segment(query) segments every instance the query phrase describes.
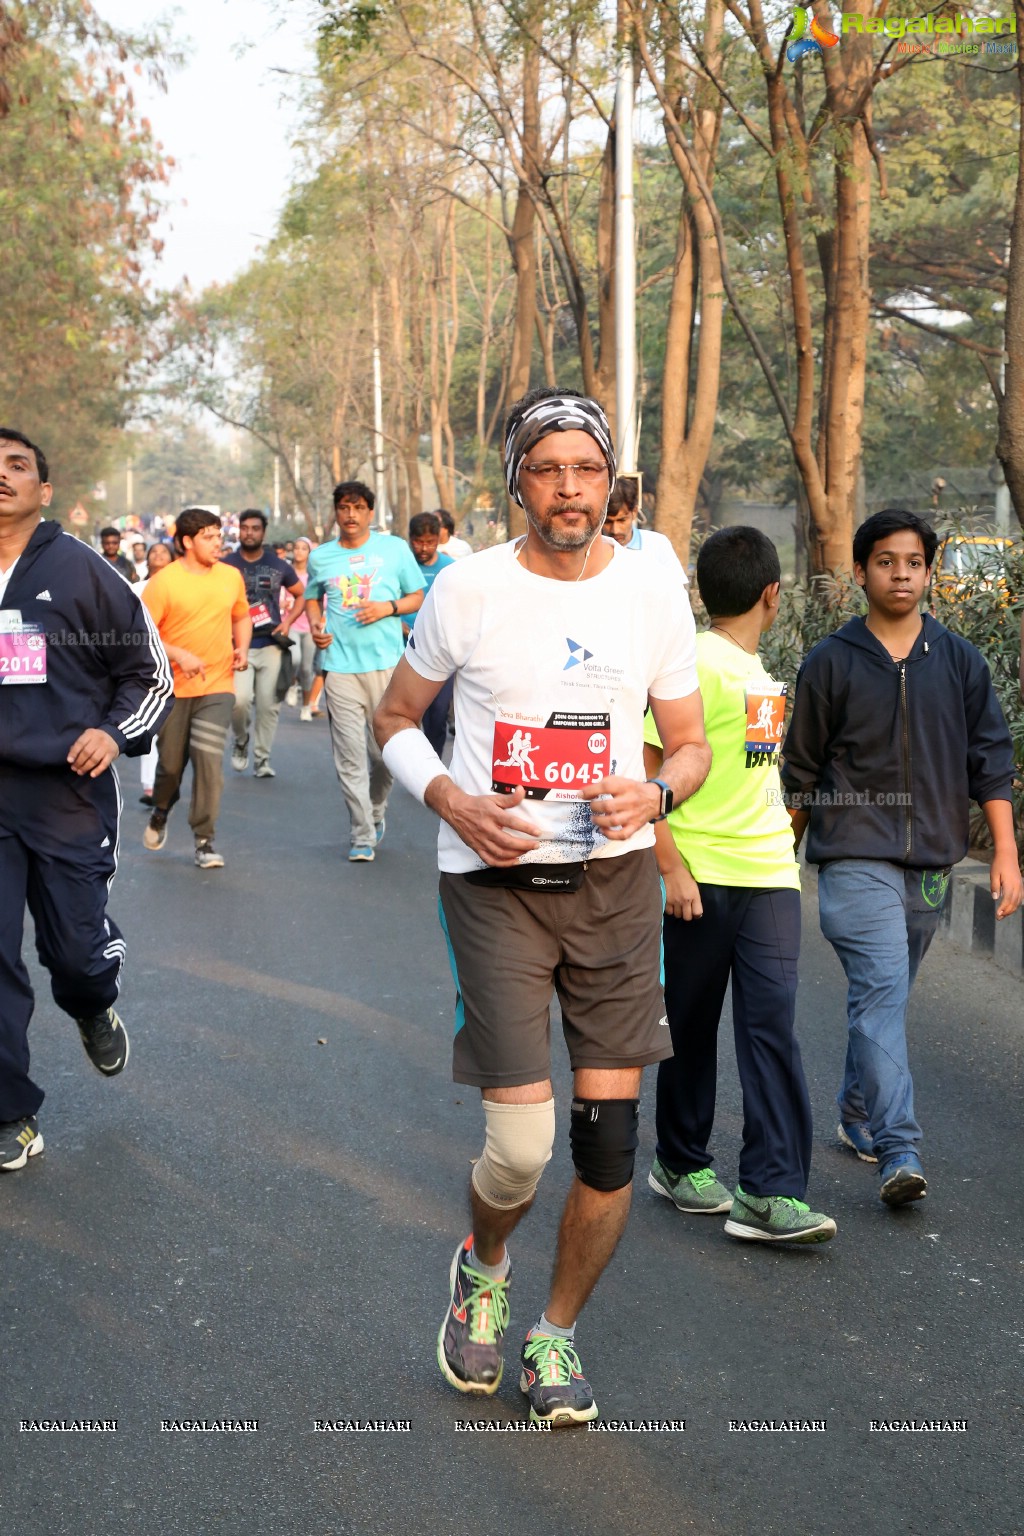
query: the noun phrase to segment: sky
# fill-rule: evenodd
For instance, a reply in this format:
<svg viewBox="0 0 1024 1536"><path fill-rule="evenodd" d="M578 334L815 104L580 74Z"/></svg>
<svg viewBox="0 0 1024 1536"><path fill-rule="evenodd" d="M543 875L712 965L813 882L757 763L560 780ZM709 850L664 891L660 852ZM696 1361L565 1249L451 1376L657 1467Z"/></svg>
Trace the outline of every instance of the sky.
<svg viewBox="0 0 1024 1536"><path fill-rule="evenodd" d="M311 72L313 59L313 6L298 0L181 0L174 6L151 0L94 0L100 15L115 25L136 29L162 18L172 18L175 38L188 52L187 64L169 76L166 93L144 80L135 89L141 115L149 117L156 137L178 164L164 195L171 206L158 231L166 248L152 275L159 286L171 287L187 277L196 292L212 282L224 282L244 267L272 232L298 158L292 144L299 118L289 99L301 74Z"/></svg>

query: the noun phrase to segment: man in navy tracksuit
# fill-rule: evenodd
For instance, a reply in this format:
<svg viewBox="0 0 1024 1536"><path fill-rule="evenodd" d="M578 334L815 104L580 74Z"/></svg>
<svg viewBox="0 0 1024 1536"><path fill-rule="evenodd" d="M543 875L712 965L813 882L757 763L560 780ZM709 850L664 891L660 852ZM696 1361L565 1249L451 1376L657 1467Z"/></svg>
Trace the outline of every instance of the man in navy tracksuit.
<svg viewBox="0 0 1024 1536"><path fill-rule="evenodd" d="M28 1027L35 1002L21 954L26 903L34 919L39 960L50 971L54 1001L76 1020L89 1060L107 1076L119 1074L128 1058L128 1038L114 1008L125 947L121 934L106 912L108 892L116 867L120 795L112 764L118 756L138 756L147 751L172 702L172 672L152 622L131 587L99 554L41 517L52 496L44 454L22 434L0 426L0 1169L17 1170L44 1147L36 1116L45 1094L29 1077Z"/></svg>
<svg viewBox="0 0 1024 1536"><path fill-rule="evenodd" d="M936 532L913 513L892 509L876 513L857 529L853 542L854 573L869 603L866 619L855 618L811 650L801 668L781 772L798 844L809 821L808 862L819 865L819 909L822 932L835 949L848 979L848 1041L845 1076L837 1098L840 1140L863 1160L879 1165L881 1199L891 1207L924 1197L927 1186L918 1152L922 1134L915 1117L905 1029L909 996L917 970L937 928L951 867L967 853L970 799L980 803L994 841L990 886L998 920L1018 909L1023 896L1012 815L1013 752L1011 738L984 659L976 647L919 611L936 551Z"/></svg>

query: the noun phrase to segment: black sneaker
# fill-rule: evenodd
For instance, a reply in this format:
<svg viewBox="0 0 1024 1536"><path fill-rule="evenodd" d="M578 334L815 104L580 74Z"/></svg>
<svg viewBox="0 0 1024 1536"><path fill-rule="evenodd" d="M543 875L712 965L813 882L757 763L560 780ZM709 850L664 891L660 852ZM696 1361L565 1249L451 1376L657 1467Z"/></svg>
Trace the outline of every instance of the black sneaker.
<svg viewBox="0 0 1024 1536"><path fill-rule="evenodd" d="M44 1150L44 1144L35 1115L10 1122L0 1124L0 1170L14 1171L24 1167L29 1157L36 1156Z"/></svg>
<svg viewBox="0 0 1024 1536"><path fill-rule="evenodd" d="M163 848L167 838L167 823L169 812L155 807L151 814L143 836L144 847L151 851L157 851Z"/></svg>
<svg viewBox="0 0 1024 1536"><path fill-rule="evenodd" d="M90 1018L76 1020L82 1042L87 1054L95 1067L107 1076L118 1075L127 1063L129 1052L129 1044L123 1023L112 1007Z"/></svg>
<svg viewBox="0 0 1024 1536"><path fill-rule="evenodd" d="M220 868L224 866L224 858L216 852L210 839L196 841L195 847L194 860L197 867L204 869Z"/></svg>
<svg viewBox="0 0 1024 1536"><path fill-rule="evenodd" d="M471 1234L456 1250L450 1269L451 1300L438 1336L437 1359L442 1373L448 1382L460 1392L491 1395L498 1390L503 1373L502 1340L509 1321L508 1275L502 1280L495 1280L474 1269L468 1262L474 1239Z"/></svg>
<svg viewBox="0 0 1024 1536"><path fill-rule="evenodd" d="M530 1422L549 1423L553 1428L587 1422L597 1418L599 1411L589 1384L582 1373L579 1358L571 1341L559 1336L541 1334L533 1328L527 1336L522 1350L520 1390L528 1395L530 1403Z"/></svg>

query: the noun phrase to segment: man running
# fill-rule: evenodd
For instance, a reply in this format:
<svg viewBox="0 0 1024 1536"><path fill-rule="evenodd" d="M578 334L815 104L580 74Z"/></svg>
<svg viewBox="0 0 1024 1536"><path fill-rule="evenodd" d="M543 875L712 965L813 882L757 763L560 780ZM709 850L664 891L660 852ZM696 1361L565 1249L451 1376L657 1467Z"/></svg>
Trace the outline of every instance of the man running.
<svg viewBox="0 0 1024 1536"><path fill-rule="evenodd" d="M121 1073L130 1050L124 1026L114 1009L125 952L124 940L106 908L115 869L121 799L113 763L118 757L143 755L170 705L171 673L164 650L137 596L96 551L41 516L52 495L45 454L20 432L0 427L0 960L0 1169L17 1170L44 1148L36 1117L45 1095L29 1076L28 1030L35 999L21 954L26 903L34 919L38 957L50 973L54 1002L76 1021L89 1061L107 1077Z"/></svg>
<svg viewBox="0 0 1024 1536"><path fill-rule="evenodd" d="M180 785L188 760L192 762L193 780L189 819L195 842L194 863L201 869L223 868L224 858L214 849L213 841L223 784L223 755L234 702L233 674L245 672L252 626L241 574L221 559L221 518L203 509L189 508L178 517L175 532L182 556L148 581L143 600L152 615L174 667L175 699L173 710L159 736L159 761L153 793L153 809L142 840L149 851L159 851L166 844L168 816L180 797Z"/></svg>
<svg viewBox="0 0 1024 1536"><path fill-rule="evenodd" d="M487 1133L469 1185L473 1232L457 1247L450 1270L451 1300L438 1340L439 1369L459 1392L493 1394L501 1381L510 1274L506 1240L529 1208L554 1142L555 1118L550 1075L549 1008L553 989L558 995L575 1079L569 1134L577 1177L564 1207L549 1297L522 1350L520 1386L529 1395L531 1420L556 1425L588 1421L599 1412L573 1346L575 1322L625 1229L636 1148L641 1068L671 1055L659 977L661 894L650 825L699 788L710 766L696 676L693 620L679 574L630 556L600 536L615 463L608 421L596 401L544 387L514 405L505 427L507 491L525 508L528 534L447 568L436 580L374 722L386 763L407 789L439 815L440 908L457 987L454 1078L481 1088ZM455 673L456 742L450 771L415 726L450 674ZM643 779L642 721L649 701L666 746L661 780ZM508 761L515 732L528 727L537 783Z"/></svg>
<svg viewBox="0 0 1024 1536"><path fill-rule="evenodd" d="M139 579L136 567L123 553L121 547L121 532L112 526L103 529L100 534L102 557L121 575L134 585Z"/></svg>
<svg viewBox="0 0 1024 1536"><path fill-rule="evenodd" d="M350 816L349 862L372 862L384 832L387 801L392 781L369 731L372 718L403 650L402 621L421 608L424 582L409 547L399 539L371 530L375 494L365 483L354 481L337 484L333 496L339 539L316 548L310 557L306 595L314 642L321 651L335 768Z"/></svg>
<svg viewBox="0 0 1024 1536"><path fill-rule="evenodd" d="M637 525L639 510L639 481L636 477L629 476L616 479L610 496L604 531L626 549L645 553L679 568L683 574L684 581L688 586L688 578L671 542L665 535Z"/></svg>
<svg viewBox="0 0 1024 1536"><path fill-rule="evenodd" d="M282 703L277 695L278 680L291 624L304 613L305 587L290 564L264 546L267 518L261 510L251 508L239 516L239 549L224 557L224 563L239 570L244 579L252 628L248 668L236 678L234 708L231 721L234 738L232 768L240 773L247 769L250 720L254 712L254 777L263 779L276 777L270 758ZM287 618L282 619L280 596L283 588L295 600Z"/></svg>

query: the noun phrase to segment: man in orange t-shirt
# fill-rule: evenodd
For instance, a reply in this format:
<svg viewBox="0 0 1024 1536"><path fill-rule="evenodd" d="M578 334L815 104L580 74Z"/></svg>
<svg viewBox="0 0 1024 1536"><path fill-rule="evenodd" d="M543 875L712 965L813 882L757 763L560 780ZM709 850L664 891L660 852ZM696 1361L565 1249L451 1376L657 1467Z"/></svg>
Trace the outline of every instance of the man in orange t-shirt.
<svg viewBox="0 0 1024 1536"><path fill-rule="evenodd" d="M153 792L153 810L143 838L145 848L156 851L166 843L168 815L178 799L186 762L191 758L194 778L188 819L195 839L195 863L200 869L220 868L225 862L212 846L223 783L223 754L235 698L233 673L246 670L252 630L244 584L239 571L221 563L221 518L203 510L189 508L177 519L176 540L182 557L156 574L147 585L143 596L174 669L175 703L158 737L159 761Z"/></svg>

